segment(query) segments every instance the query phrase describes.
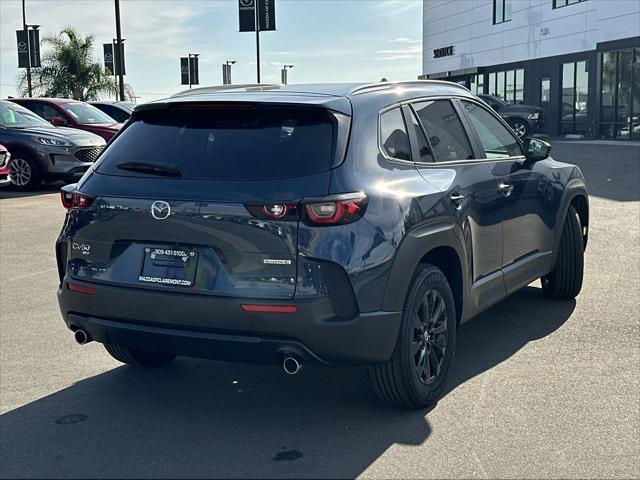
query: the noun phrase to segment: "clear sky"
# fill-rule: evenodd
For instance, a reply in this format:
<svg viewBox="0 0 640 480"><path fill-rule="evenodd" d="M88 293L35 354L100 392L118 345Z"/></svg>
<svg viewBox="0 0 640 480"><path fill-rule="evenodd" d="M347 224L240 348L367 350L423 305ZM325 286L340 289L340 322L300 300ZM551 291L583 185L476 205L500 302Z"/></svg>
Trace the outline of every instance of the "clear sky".
<svg viewBox="0 0 640 480"><path fill-rule="evenodd" d="M261 33L262 82L279 83L281 66L285 63L295 65L289 76L289 83L357 81L374 82L386 77L390 80L416 79L421 72L422 0L276 0L276 31ZM122 33L126 41L126 82L131 84L140 102L160 98L181 90L178 59L190 52L200 54L200 84L205 85L222 84L221 64L226 60L236 60L232 73L233 83L256 82L255 33L238 33L238 0L121 0ZM115 35L114 4L112 0L26 0L28 24L41 24L42 36L58 32L67 25L73 27L83 34L94 34L96 38L95 59L102 62L102 44L109 42ZM22 29L21 0L0 0L0 96L4 98L15 93L18 73L15 30Z"/></svg>

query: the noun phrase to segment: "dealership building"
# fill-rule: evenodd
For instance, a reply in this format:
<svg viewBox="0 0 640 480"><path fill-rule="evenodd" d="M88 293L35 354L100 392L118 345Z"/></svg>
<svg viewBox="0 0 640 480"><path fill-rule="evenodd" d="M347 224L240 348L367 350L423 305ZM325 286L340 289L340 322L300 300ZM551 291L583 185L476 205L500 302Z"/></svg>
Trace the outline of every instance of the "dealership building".
<svg viewBox="0 0 640 480"><path fill-rule="evenodd" d="M510 103L521 103L543 107L544 131L551 135L581 135L585 137L640 140L640 0L424 0L423 23L423 75L419 78L442 79L461 83L474 92L495 95Z"/></svg>

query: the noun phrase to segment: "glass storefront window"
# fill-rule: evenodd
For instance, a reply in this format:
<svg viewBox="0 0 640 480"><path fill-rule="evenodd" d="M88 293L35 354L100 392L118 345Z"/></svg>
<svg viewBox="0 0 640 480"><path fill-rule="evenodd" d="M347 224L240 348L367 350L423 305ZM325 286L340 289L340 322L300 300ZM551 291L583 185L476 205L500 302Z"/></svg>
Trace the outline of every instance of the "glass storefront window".
<svg viewBox="0 0 640 480"><path fill-rule="evenodd" d="M562 64L562 80L561 113L560 132L563 134L585 134L588 129L588 65L586 61L566 63Z"/></svg>
<svg viewBox="0 0 640 480"><path fill-rule="evenodd" d="M506 85L505 98L504 96L505 101L512 104L515 103L515 70L511 70L506 72Z"/></svg>
<svg viewBox="0 0 640 480"><path fill-rule="evenodd" d="M606 138L636 139L640 138L640 49L636 48L602 53L600 57L602 67L601 90L601 102L599 130L600 136Z"/></svg>
<svg viewBox="0 0 640 480"><path fill-rule="evenodd" d="M615 100L617 61L617 57L616 52L607 52L602 55L601 109L600 120L602 122L614 122L615 116Z"/></svg>
<svg viewBox="0 0 640 480"><path fill-rule="evenodd" d="M549 102L550 100L550 78L546 77L542 79L541 84L541 96L540 101L541 105L545 105L544 104Z"/></svg>
<svg viewBox="0 0 640 480"><path fill-rule="evenodd" d="M586 133L588 129L588 70L586 61L576 62L576 72L575 76L576 80L576 85L575 89L576 93L575 100L575 124L574 129L576 133Z"/></svg>
<svg viewBox="0 0 640 480"><path fill-rule="evenodd" d="M470 89L472 93L476 94L480 94L484 93L484 74L477 74L475 75L471 75L470 80Z"/></svg>
<svg viewBox="0 0 640 480"><path fill-rule="evenodd" d="M497 75L497 82L496 93L495 95L505 100L505 72L498 72Z"/></svg>
<svg viewBox="0 0 640 480"><path fill-rule="evenodd" d="M515 71L515 103L523 103L524 99L524 69L519 69Z"/></svg>
<svg viewBox="0 0 640 480"><path fill-rule="evenodd" d="M632 65L631 97L631 111L630 139L636 140L640 140L640 48L634 48L634 61Z"/></svg>
<svg viewBox="0 0 640 480"><path fill-rule="evenodd" d="M488 79L488 94L496 96L511 104L518 103L522 103L524 99L524 69L512 70L490 73Z"/></svg>

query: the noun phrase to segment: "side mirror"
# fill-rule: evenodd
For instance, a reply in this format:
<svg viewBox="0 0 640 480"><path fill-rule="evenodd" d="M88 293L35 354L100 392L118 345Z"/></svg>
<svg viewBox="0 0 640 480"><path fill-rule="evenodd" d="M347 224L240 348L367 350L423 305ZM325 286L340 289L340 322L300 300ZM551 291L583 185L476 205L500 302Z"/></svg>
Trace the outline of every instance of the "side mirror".
<svg viewBox="0 0 640 480"><path fill-rule="evenodd" d="M54 125L55 126L63 126L67 124L66 120L64 118L60 117L52 117L50 121L50 123Z"/></svg>
<svg viewBox="0 0 640 480"><path fill-rule="evenodd" d="M524 146L525 156L528 161L535 162L546 159L550 156L551 149L551 145L548 143L536 138L528 138L524 140Z"/></svg>

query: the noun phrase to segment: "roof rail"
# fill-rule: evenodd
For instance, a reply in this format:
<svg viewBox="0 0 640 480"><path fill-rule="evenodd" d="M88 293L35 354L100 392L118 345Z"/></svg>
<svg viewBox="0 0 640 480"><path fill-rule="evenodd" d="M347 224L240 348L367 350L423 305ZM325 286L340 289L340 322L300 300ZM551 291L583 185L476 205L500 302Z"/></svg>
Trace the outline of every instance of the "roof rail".
<svg viewBox="0 0 640 480"><path fill-rule="evenodd" d="M180 97L201 94L216 93L220 92L240 90L249 91L256 91L271 90L280 88L280 85L274 84L237 84L233 85L223 85L199 87L197 88L186 90L173 94L172 97Z"/></svg>
<svg viewBox="0 0 640 480"><path fill-rule="evenodd" d="M457 83L440 80L412 80L408 81L386 82L371 83L371 84L359 85L348 92L348 95L352 95L364 93L367 91L392 88L399 86L421 86L433 84L444 84L449 86L456 87L468 92L469 90L464 86Z"/></svg>

